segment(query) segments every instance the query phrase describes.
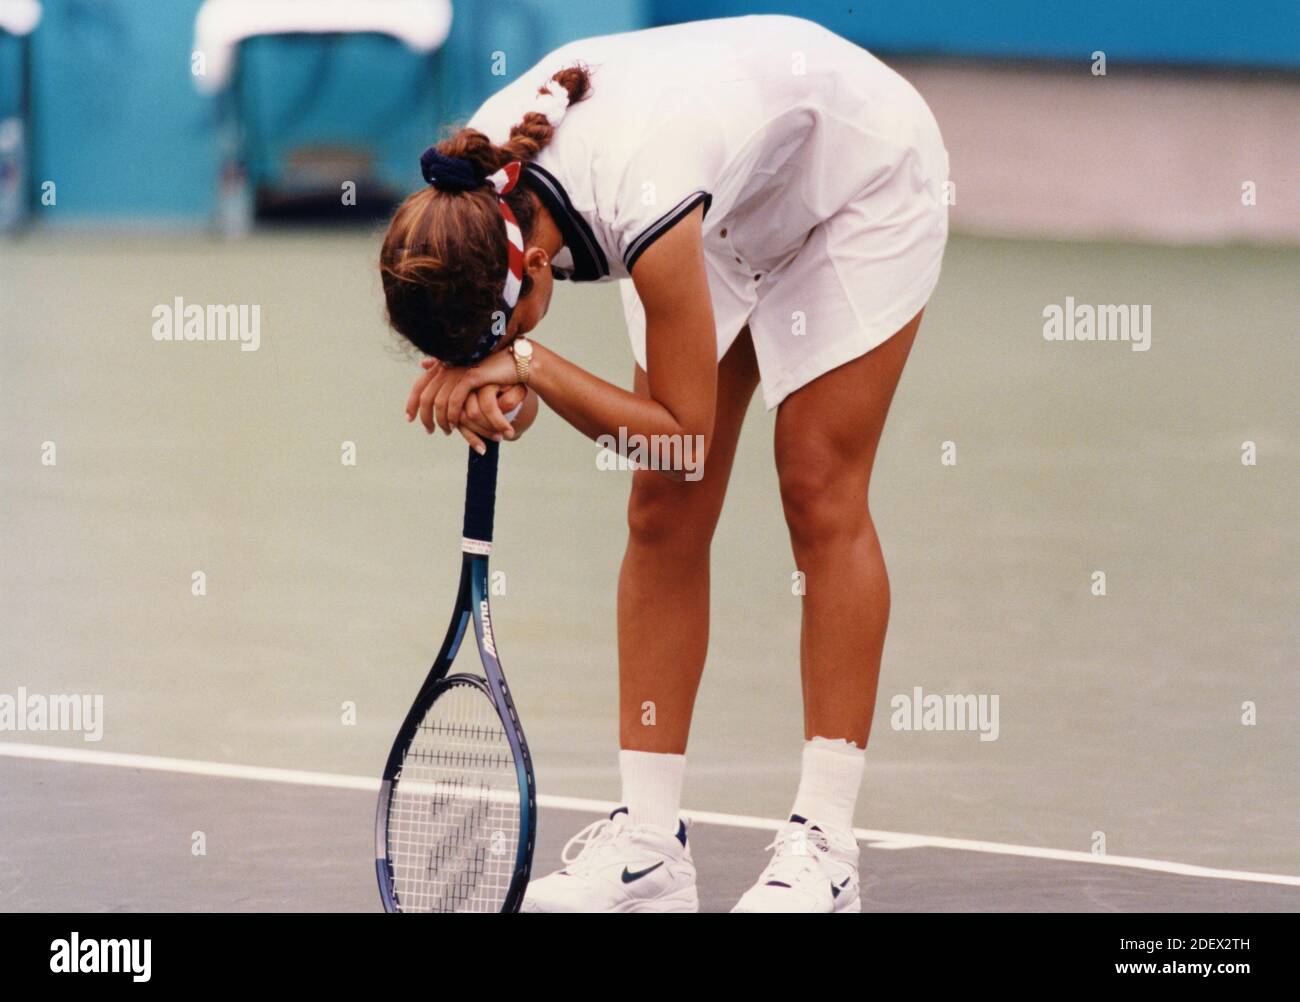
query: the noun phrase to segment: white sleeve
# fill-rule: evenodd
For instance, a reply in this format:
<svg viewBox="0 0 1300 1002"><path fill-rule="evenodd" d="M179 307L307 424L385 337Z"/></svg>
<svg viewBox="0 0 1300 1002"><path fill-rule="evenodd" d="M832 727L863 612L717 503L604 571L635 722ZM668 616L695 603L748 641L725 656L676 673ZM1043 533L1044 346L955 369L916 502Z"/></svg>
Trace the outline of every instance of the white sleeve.
<svg viewBox="0 0 1300 1002"><path fill-rule="evenodd" d="M618 282L622 299L627 330L635 361L643 371L647 368L645 345L646 324L644 310L632 280L628 278Z"/></svg>
<svg viewBox="0 0 1300 1002"><path fill-rule="evenodd" d="M640 255L676 223L702 202L707 215L712 198L712 190L725 165L725 146L722 133L709 108L682 90L663 94L642 135L625 156L614 197L612 227L624 265L630 273Z"/></svg>

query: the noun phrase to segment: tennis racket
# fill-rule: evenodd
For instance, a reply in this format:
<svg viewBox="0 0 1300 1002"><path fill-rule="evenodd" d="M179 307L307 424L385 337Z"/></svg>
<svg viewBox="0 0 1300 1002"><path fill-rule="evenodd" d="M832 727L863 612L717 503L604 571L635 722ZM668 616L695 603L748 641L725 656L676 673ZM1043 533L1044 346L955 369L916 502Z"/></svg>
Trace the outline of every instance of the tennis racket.
<svg viewBox="0 0 1300 1002"><path fill-rule="evenodd" d="M535 780L529 751L498 658L489 608L488 579L498 464L498 444L488 441L483 457L470 450L467 480L462 565L455 609L440 651L398 733L384 769L376 818L376 869L384 910L391 912L515 912L519 907L530 873L536 826ZM471 623L485 676L449 671Z"/></svg>

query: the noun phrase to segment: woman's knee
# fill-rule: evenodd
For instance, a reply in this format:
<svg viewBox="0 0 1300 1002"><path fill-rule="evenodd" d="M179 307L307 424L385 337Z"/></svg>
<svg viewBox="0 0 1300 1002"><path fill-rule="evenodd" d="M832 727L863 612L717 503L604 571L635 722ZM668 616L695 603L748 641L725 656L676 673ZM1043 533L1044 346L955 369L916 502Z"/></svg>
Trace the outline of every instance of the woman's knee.
<svg viewBox="0 0 1300 1002"><path fill-rule="evenodd" d="M779 470L781 500L792 543L796 550L842 545L871 525L867 502L867 483L857 472L845 470L830 454L810 449L795 460L781 464Z"/></svg>
<svg viewBox="0 0 1300 1002"><path fill-rule="evenodd" d="M705 483L674 482L656 472L639 472L634 475L627 516L630 540L634 543L649 546L667 546L674 549L699 548L707 551L717 522L720 507Z"/></svg>

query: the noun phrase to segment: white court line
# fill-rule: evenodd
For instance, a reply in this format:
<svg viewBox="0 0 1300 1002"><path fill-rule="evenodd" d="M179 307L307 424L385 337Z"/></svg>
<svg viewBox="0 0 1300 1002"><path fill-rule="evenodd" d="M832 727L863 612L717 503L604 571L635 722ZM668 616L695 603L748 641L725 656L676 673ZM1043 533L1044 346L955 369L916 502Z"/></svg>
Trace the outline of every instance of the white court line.
<svg viewBox="0 0 1300 1002"><path fill-rule="evenodd" d="M252 781L377 792L380 784L377 778L92 750L55 746L0 742L0 757L6 757L118 767ZM857 838L878 849L937 848L1139 869L1191 877L1232 880L1300 887L1300 876L1221 869L1138 857L1097 855L1087 852L857 828L853 830ZM683 813L695 822L737 828L776 831L783 822L767 818L683 809ZM541 794L537 799L540 807L589 813L608 813L620 805L613 802Z"/></svg>

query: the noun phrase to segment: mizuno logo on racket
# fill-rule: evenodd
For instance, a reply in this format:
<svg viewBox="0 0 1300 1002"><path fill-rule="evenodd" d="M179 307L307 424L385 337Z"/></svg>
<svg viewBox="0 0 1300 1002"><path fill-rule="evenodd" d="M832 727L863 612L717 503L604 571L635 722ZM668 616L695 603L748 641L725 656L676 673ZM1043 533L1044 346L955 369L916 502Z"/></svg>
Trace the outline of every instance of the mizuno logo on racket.
<svg viewBox="0 0 1300 1002"><path fill-rule="evenodd" d="M483 646L486 651L490 653L493 657L497 657L497 654L491 627L490 612L487 600L485 599L480 601L480 610L483 632Z"/></svg>

